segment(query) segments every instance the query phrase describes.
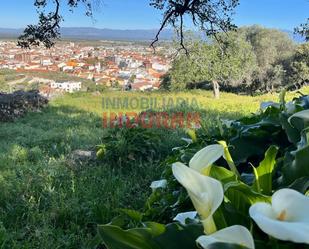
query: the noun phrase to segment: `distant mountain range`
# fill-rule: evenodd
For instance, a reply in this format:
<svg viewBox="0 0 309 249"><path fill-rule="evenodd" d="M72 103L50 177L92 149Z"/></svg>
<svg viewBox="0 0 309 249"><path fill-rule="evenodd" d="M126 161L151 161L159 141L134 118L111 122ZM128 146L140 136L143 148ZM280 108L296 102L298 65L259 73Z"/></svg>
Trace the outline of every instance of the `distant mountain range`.
<svg viewBox="0 0 309 249"><path fill-rule="evenodd" d="M66 39L89 40L108 40L131 41L148 41L153 40L158 30L152 29L144 29L129 30L107 29L101 29L89 27L75 27L69 28L65 27L61 28L61 32L62 38ZM23 29L0 28L0 38L16 38L22 33ZM172 40L174 33L172 29L167 29L162 31L160 38L162 40ZM304 42L304 38L299 35L294 35L293 31L287 30L281 30L287 33L291 38L297 42Z"/></svg>
<svg viewBox="0 0 309 249"><path fill-rule="evenodd" d="M157 30L153 29L144 29L128 30L106 29L101 29L89 27L90 28L84 27L74 27L70 28L64 27L61 30L61 37L64 39L92 40L108 40L131 41L149 41L154 39L157 32ZM23 31L23 29L0 28L0 38L17 38ZM167 29L162 31L160 38L162 40L171 40L174 34L173 30Z"/></svg>

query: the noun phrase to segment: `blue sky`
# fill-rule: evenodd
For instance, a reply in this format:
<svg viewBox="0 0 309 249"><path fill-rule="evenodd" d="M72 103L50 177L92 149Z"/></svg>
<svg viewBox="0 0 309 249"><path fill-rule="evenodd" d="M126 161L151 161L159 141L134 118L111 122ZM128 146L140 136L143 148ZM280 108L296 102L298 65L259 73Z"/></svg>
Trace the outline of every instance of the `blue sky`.
<svg viewBox="0 0 309 249"><path fill-rule="evenodd" d="M65 19L63 26L70 27L92 27L103 28L126 29L145 29L158 28L161 18L161 13L149 6L149 0L104 0L104 3L99 10L95 12L95 21L83 15L83 8L76 10L72 13L67 9L63 9L63 15ZM240 5L237 9L234 18L236 24L240 26L255 24L259 24L268 27L272 27L291 30L296 26L305 21L309 16L309 0L240 0ZM0 16L0 27L11 28L21 28L30 23L36 23L37 15L33 5L34 0L12 0L1 3Z"/></svg>

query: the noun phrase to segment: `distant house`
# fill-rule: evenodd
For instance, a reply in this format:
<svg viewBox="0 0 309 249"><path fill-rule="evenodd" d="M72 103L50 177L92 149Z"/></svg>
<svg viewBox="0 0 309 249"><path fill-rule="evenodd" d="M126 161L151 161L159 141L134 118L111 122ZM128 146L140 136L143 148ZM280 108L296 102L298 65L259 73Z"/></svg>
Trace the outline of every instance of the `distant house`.
<svg viewBox="0 0 309 249"><path fill-rule="evenodd" d="M143 91L152 90L153 88L152 84L151 84L147 81L139 81L141 82L136 82L133 84L132 84L131 88L132 86L132 90L138 90Z"/></svg>
<svg viewBox="0 0 309 249"><path fill-rule="evenodd" d="M169 70L170 66L167 64L156 62L152 64L152 69L163 72L167 72Z"/></svg>
<svg viewBox="0 0 309 249"><path fill-rule="evenodd" d="M64 82L60 83L56 82L52 82L51 84L51 88L54 89L58 89L67 92L72 93L81 90L82 84L81 82Z"/></svg>

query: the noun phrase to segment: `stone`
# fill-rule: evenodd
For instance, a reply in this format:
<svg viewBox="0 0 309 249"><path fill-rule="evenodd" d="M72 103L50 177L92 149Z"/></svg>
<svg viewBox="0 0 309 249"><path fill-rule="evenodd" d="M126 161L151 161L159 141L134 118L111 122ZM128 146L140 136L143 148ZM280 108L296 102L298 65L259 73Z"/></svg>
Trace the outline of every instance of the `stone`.
<svg viewBox="0 0 309 249"><path fill-rule="evenodd" d="M96 152L94 151L79 150L75 150L67 157L66 164L69 168L73 170L77 170L82 168L82 166L88 165L91 163L95 162L97 157L96 156Z"/></svg>
<svg viewBox="0 0 309 249"><path fill-rule="evenodd" d="M0 122L5 122L12 121L22 116L29 111L36 111L42 108L48 104L48 100L44 97L40 95L38 91L27 91L29 92L21 91L17 91L11 94L5 93L0 93Z"/></svg>

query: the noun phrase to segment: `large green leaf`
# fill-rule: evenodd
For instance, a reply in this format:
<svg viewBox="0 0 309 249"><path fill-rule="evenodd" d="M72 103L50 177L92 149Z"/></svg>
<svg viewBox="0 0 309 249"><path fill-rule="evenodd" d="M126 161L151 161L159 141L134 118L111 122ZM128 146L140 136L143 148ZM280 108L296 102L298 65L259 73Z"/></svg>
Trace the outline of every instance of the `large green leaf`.
<svg viewBox="0 0 309 249"><path fill-rule="evenodd" d="M133 220L139 222L141 222L143 218L143 213L139 212L135 210L127 209L118 209L121 213L125 214Z"/></svg>
<svg viewBox="0 0 309 249"><path fill-rule="evenodd" d="M218 242L219 243L214 243L210 245L206 248L203 249L249 249L246 247L241 245L235 244L230 244Z"/></svg>
<svg viewBox="0 0 309 249"><path fill-rule="evenodd" d="M288 122L288 116L285 114L281 114L280 117L280 121L284 130L285 130L287 136L289 141L290 142L295 144L300 141L300 132Z"/></svg>
<svg viewBox="0 0 309 249"><path fill-rule="evenodd" d="M309 126L309 110L303 110L305 111L298 112L293 115L289 118L289 121L292 126L296 128L300 131L301 131L305 128Z"/></svg>
<svg viewBox="0 0 309 249"><path fill-rule="evenodd" d="M157 244L159 245L160 249L197 249L196 240L198 237L204 234L202 225L192 224L184 226L177 223L173 223L166 226L166 232L162 234L154 239Z"/></svg>
<svg viewBox="0 0 309 249"><path fill-rule="evenodd" d="M282 168L282 172L283 182L286 184L290 184L296 180L300 178L309 176L309 163L308 165L309 159L309 145L306 146L291 153L294 157L292 161L290 154L286 155L286 160L284 165Z"/></svg>
<svg viewBox="0 0 309 249"><path fill-rule="evenodd" d="M124 230L119 227L110 225L101 225L97 228L105 246L109 249L161 249L153 240L152 230L149 228L137 228L128 230Z"/></svg>
<svg viewBox="0 0 309 249"><path fill-rule="evenodd" d="M309 176L305 177L303 177L298 179L292 183L289 187L290 188L295 190L301 193L306 194L306 193L309 189Z"/></svg>
<svg viewBox="0 0 309 249"><path fill-rule="evenodd" d="M273 172L275 168L276 160L276 156L278 151L278 147L274 146L272 146L266 151L264 160L260 163L258 167L254 169L255 177L255 181L253 185L253 189L256 191L266 195L271 195L272 193L272 180Z"/></svg>
<svg viewBox="0 0 309 249"><path fill-rule="evenodd" d="M216 166L212 166L210 172L210 177L214 178L222 182L222 184L225 184L232 181L236 181L237 179L236 175L231 171L225 168Z"/></svg>
<svg viewBox="0 0 309 249"><path fill-rule="evenodd" d="M268 138L270 135L269 133L261 134L257 134L257 133L253 135L251 133L250 136L244 136L232 138L229 142L230 148L230 152L237 166L239 163L243 163L247 161L249 157L255 156L258 155L262 155L265 151L267 147L267 143L269 143Z"/></svg>
<svg viewBox="0 0 309 249"><path fill-rule="evenodd" d="M243 213L247 214L249 209L251 205L257 202L270 202L270 197L256 192L247 185L241 182L231 182L229 183L224 185L225 193L225 195L233 206L238 210Z"/></svg>
<svg viewBox="0 0 309 249"><path fill-rule="evenodd" d="M250 227L251 223L251 220L249 216L248 217L248 212L243 212L243 211L236 208L232 203L226 202L228 203L224 203L221 207L221 209L224 215L224 219L225 219L227 225L224 227L220 227L220 229L227 228L225 227L236 225L241 225L246 227ZM215 212L214 218L216 222L216 226L217 224L216 214Z"/></svg>
<svg viewBox="0 0 309 249"><path fill-rule="evenodd" d="M196 243L196 239L203 234L203 226L196 224L192 224L184 226L177 223L173 223L168 225L164 225L152 222L147 222L149 223L144 223L145 228L139 228L124 230L119 227L110 225L103 225L99 226L98 230L104 244L108 249L190 249L197 249Z"/></svg>

